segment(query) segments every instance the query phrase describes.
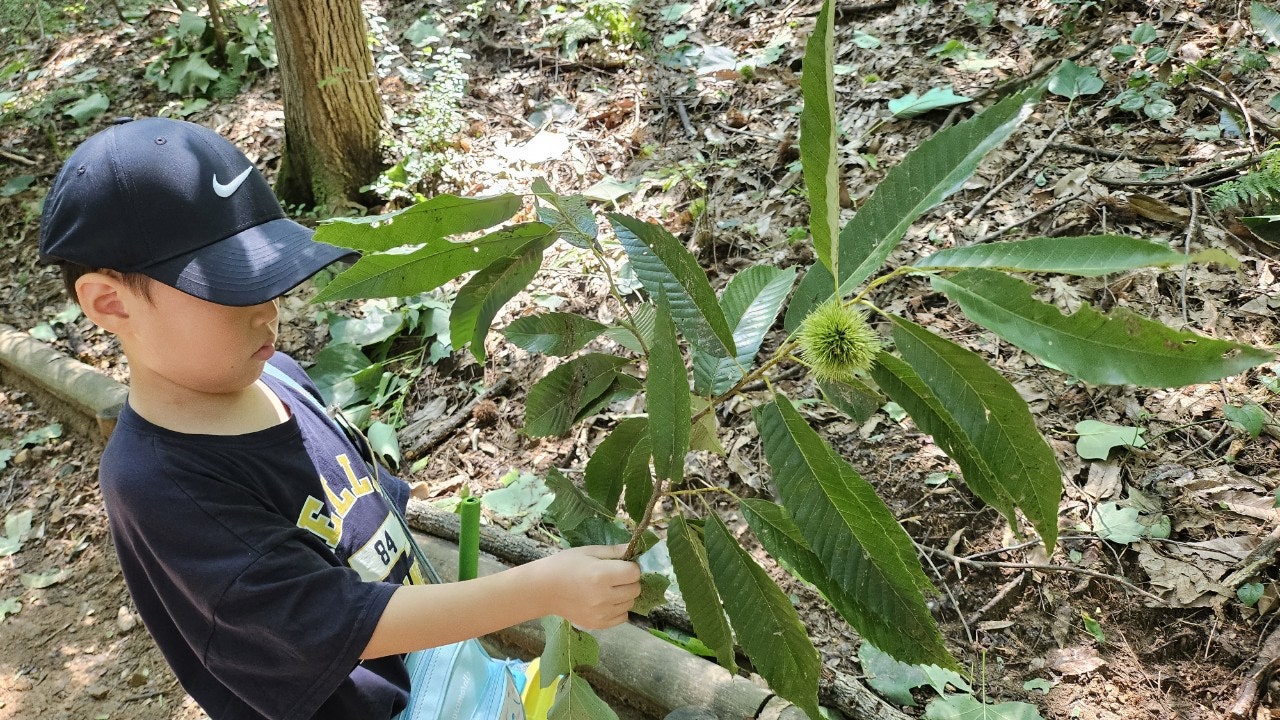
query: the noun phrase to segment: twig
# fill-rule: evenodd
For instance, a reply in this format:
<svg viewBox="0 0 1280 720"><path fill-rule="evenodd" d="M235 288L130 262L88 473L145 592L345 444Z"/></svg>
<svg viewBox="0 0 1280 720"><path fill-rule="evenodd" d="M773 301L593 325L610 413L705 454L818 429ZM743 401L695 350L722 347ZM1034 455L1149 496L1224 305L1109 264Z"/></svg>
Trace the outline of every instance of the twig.
<svg viewBox="0 0 1280 720"><path fill-rule="evenodd" d="M1255 152L1260 151L1255 137L1256 132L1252 115L1249 109L1240 97L1218 78L1211 73L1201 72L1202 75L1208 78L1219 86L1226 95L1230 96L1245 121L1247 130L1247 138L1249 145ZM1196 90L1207 90L1207 88L1192 86Z"/></svg>
<svg viewBox="0 0 1280 720"><path fill-rule="evenodd" d="M482 400L504 393L510 381L509 376L503 376L490 388L473 398L469 402L426 435L418 438L413 445L402 454L406 461L416 460L432 450L467 421L476 405ZM406 426L399 434L407 438L412 437L421 431L431 421L422 421Z"/></svg>
<svg viewBox="0 0 1280 720"><path fill-rule="evenodd" d="M969 616L968 623L976 625L985 614L1005 599L1014 590L1020 588L1029 576L1029 571L1025 571L1001 587L995 596L981 607Z"/></svg>
<svg viewBox="0 0 1280 720"><path fill-rule="evenodd" d="M1268 684L1270 677L1280 663L1280 628L1270 633L1258 653L1258 657L1237 694L1237 699L1225 717L1229 720L1243 720L1252 719L1262 691Z"/></svg>
<svg viewBox="0 0 1280 720"><path fill-rule="evenodd" d="M697 134L691 123L685 107L682 101L675 99L674 104L681 123L687 137L691 140L697 139Z"/></svg>
<svg viewBox="0 0 1280 720"><path fill-rule="evenodd" d="M920 546L924 551L944 558L952 562L961 563L972 567L989 568L1021 569L1060 572L1075 573L1116 582L1136 593L1141 595L1163 607L1167 607L1167 602L1163 599L1138 587L1128 580L1122 577L1082 568L1040 563L1023 563L996 561L977 561L957 556L947 552L925 546Z"/></svg>
<svg viewBox="0 0 1280 720"><path fill-rule="evenodd" d="M1246 107L1213 90L1203 86L1192 85L1190 90L1210 100L1215 104L1222 108L1239 110L1243 107L1244 118L1251 129L1254 122L1261 126L1267 133L1280 140L1280 129L1273 125L1267 120Z"/></svg>
<svg viewBox="0 0 1280 720"><path fill-rule="evenodd" d="M1052 132L1044 146L1029 156L1025 162L1014 171L1008 175L975 204L963 219L967 221L976 216L992 198L1025 172L1031 165L1041 158L1048 148L1052 145L1054 140L1066 125L1058 125Z"/></svg>
<svg viewBox="0 0 1280 720"><path fill-rule="evenodd" d="M897 0L884 0L886 1L872 3L863 5L847 5L837 4L835 8L835 15L837 20L841 20L845 15L850 15L870 13L886 10L895 9L899 4Z"/></svg>
<svg viewBox="0 0 1280 720"><path fill-rule="evenodd" d="M961 609L959 603L952 592L942 573L926 554L924 558L928 563L935 576L937 577L943 589L955 610L957 616L960 621L965 632L966 637L971 645L976 644L977 639L969 625L969 623ZM923 550L928 549L917 544L918 548Z"/></svg>
<svg viewBox="0 0 1280 720"><path fill-rule="evenodd" d="M0 157L16 162L30 166L37 165L36 161L31 159L11 152L0 150Z"/></svg>
<svg viewBox="0 0 1280 720"><path fill-rule="evenodd" d="M1091 176L1093 180L1110 187L1163 187L1188 185L1195 187L1213 182L1227 179L1241 168L1254 164L1257 160L1257 155L1252 153L1242 160L1220 168L1182 179L1156 180L1124 179L1109 178L1104 176L1098 175Z"/></svg>
<svg viewBox="0 0 1280 720"><path fill-rule="evenodd" d="M1193 237L1198 233L1198 191L1190 186L1184 185L1183 187L1188 194L1190 201L1190 215L1184 240L1184 254L1190 257L1190 248ZM1180 284L1180 299L1182 310L1184 326L1189 324L1189 315L1186 300L1186 290L1188 279L1190 263L1183 265Z"/></svg>
<svg viewBox="0 0 1280 720"><path fill-rule="evenodd" d="M1238 566L1233 572L1223 579L1222 585L1228 588L1235 588L1248 579L1275 562L1277 552L1280 548L1280 526L1276 526L1269 535L1260 542Z"/></svg>
<svg viewBox="0 0 1280 720"><path fill-rule="evenodd" d="M1060 208L1070 202L1079 199L1087 193L1083 191L1063 198L1049 206L1023 219L1002 228L975 241L975 244L980 244L988 242L1012 230L1027 224L1039 218Z"/></svg>
<svg viewBox="0 0 1280 720"><path fill-rule="evenodd" d="M623 558L629 560L635 558L637 554L636 549L639 541L652 522L653 512L664 493L664 487L665 479L659 475L655 481L653 490L642 517L634 529L625 550Z"/></svg>
<svg viewBox="0 0 1280 720"><path fill-rule="evenodd" d="M1167 165L1171 163L1202 162L1205 158L1188 155L1165 158L1157 156L1133 154L1125 151L1067 143L1051 143L1052 149L1068 152L1117 160L1128 160L1139 164ZM1251 153L1251 150L1241 149L1222 153L1223 157Z"/></svg>

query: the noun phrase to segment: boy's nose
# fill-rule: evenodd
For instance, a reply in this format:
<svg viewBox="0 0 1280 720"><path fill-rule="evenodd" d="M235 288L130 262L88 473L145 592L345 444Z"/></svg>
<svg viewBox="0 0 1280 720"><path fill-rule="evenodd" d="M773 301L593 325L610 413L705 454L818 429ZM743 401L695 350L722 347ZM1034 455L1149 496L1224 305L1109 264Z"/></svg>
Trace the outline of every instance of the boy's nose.
<svg viewBox="0 0 1280 720"><path fill-rule="evenodd" d="M277 321L279 314L280 300L277 298L253 307L253 314L256 321L260 324L267 324Z"/></svg>

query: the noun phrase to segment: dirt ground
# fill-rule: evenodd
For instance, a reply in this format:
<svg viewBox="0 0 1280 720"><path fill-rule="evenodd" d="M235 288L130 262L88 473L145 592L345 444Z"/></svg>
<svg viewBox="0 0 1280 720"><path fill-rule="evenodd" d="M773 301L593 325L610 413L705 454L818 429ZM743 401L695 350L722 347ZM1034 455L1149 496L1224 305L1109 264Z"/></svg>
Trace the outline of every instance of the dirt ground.
<svg viewBox="0 0 1280 720"><path fill-rule="evenodd" d="M1052 557L1011 533L998 513L972 497L934 442L885 410L858 424L821 404L806 406L806 415L877 489L916 541L940 591L933 607L951 648L988 700L1030 702L1048 719L1226 718L1250 674L1280 657L1270 638L1280 600L1274 554L1254 554L1280 523L1275 506L1280 448L1270 426L1256 439L1225 420L1223 407L1255 402L1273 417L1279 411L1276 364L1216 383L1173 390L1093 387L1078 383L973 327L918 279L903 279L881 288L876 303L981 350L1030 403L1062 466L1066 488L1060 511L1061 542ZM661 222L696 250L719 288L733 271L752 263L807 265L812 254L784 237L808 222L795 162L799 57L818 4L763 3L729 17L717 3L695 3L687 29L701 47L728 47L742 57L779 43L781 55L751 75L694 74L603 48L569 60L535 44L548 25L517 20L513 4L497 2L458 45L470 54L463 124L439 189L468 194L522 191L540 174L564 192L580 191L607 176L639 183L618 201L622 211ZM1177 112L1159 123L1089 100L1046 99L1023 130L988 158L968 186L912 228L894 259L905 262L935 247L979 241L1008 228L1007 237L1115 232L1165 240L1178 249L1223 248L1241 262L1238 269L1207 265L1067 283L1046 280L1046 296L1063 305L1126 306L1178 327L1268 347L1280 340L1274 316L1280 270L1272 247L1238 228L1228 214L1209 213L1195 173L1267 139L1268 100L1277 90L1277 57L1269 55L1269 71L1227 79L1240 101L1259 113L1257 136L1200 141L1187 132L1219 123L1219 105L1186 87L1169 92ZM22 438L58 422L17 389L0 388L0 482L0 518L30 511L32 532L17 552L0 559L0 718L130 718L192 720L203 715L176 683L132 612L115 564L94 479L96 443L68 433L24 445ZM973 97L1002 79L1034 73L1045 60L1086 50L1076 62L1098 64L1142 22L1151 23L1178 59L1252 42L1233 3L1119 3L1083 13L1080 34L1057 42L1030 43L1022 27L1060 24L1076 3L1032 1L1000 5L994 25L976 27L963 2L887 3L845 8L837 27L838 90L850 205L864 199L889 165L948 119L946 110L909 123L886 117L885 100L946 83ZM484 367L462 357L428 370L415 390L407 416L443 397L446 417L469 399L471 381L513 377L492 424L465 423L408 476L430 498L493 488L505 472L580 467L612 422L606 415L564 440L530 440L519 435L524 391L547 367L493 334ZM16 122L0 126L0 147L35 162L1 169L38 175L34 190L0 199L0 319L26 330L64 309L57 278L35 265L36 206L62 155L90 129L66 128L55 149L38 129ZM46 67L76 61L34 83L64 82L82 64L118 69L123 84L111 114L154 115L170 100L132 80L169 18L152 14L128 32L117 23L85 23L80 33L33 43L26 51ZM274 77L190 117L226 133L271 173L277 166L284 124ZM691 454L687 482L767 497L767 466L749 425L725 425L721 439L730 455ZM824 702L832 702L839 679L864 680L857 636L809 588L784 580L824 659ZM545 270L538 297L522 294L498 323L548 297L606 321L613 312L603 281L566 262ZM1098 540L1091 519L1099 508L1118 500L1169 521L1169 538L1118 543ZM1115 451L1105 461L1080 458L1074 425L1085 418L1146 427L1146 447ZM56 347L122 380L126 375L114 343L80 319L57 325ZM513 164L504 153L536 136L526 117L556 107L573 109L553 127L570 140L564 154L534 166ZM282 346L305 360L325 345L326 331L299 296L287 305L295 326ZM428 12L470 28L454 8L416 1L378 9L397 33ZM1253 559L1248 577L1265 591L1250 608L1222 581ZM966 66L926 54L949 38L982 52ZM792 398L815 397L813 384L797 372L778 381ZM1280 695L1265 688L1256 718L1280 709ZM1163 165L1181 173L1172 184L1141 173ZM642 14L660 46L664 27L649 7ZM382 83L387 103L404 102L395 79ZM1014 181L988 200L987 192L1017 171ZM933 693L917 689L915 716ZM742 519L726 512L731 528L744 531ZM859 32L883 41L868 49ZM757 548L762 564L784 576Z"/></svg>

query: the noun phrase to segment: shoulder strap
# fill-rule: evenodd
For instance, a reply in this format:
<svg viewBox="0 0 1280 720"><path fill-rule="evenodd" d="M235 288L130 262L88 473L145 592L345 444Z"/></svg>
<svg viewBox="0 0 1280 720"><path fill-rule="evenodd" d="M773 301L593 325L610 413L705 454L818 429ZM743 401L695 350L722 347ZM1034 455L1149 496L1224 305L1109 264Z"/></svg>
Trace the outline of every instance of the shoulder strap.
<svg viewBox="0 0 1280 720"><path fill-rule="evenodd" d="M421 549L412 539L411 531L405 518L393 500L382 487L379 476L380 465L373 456L372 447L362 432L342 416L341 410L336 407L327 408L288 374L267 362L264 366L264 373L281 382L303 397L329 419L332 424L360 450L361 443L368 452L368 457L364 458L372 471L373 485L392 514L396 517L403 529L418 563L422 568L430 583L438 584L442 581Z"/></svg>

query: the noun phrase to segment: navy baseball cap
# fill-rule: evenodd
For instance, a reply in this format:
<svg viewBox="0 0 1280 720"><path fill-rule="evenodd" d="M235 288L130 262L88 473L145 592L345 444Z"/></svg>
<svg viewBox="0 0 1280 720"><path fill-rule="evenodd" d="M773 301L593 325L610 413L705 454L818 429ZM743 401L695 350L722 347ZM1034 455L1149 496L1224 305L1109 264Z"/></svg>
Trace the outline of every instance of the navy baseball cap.
<svg viewBox="0 0 1280 720"><path fill-rule="evenodd" d="M39 246L41 262L70 261L93 268L142 274L199 298L229 306L255 305L279 297L336 260L357 258L357 253L313 240L313 231L287 218L267 181L240 150L219 134L195 123L163 118L123 119L80 144L62 167L43 203Z"/></svg>

